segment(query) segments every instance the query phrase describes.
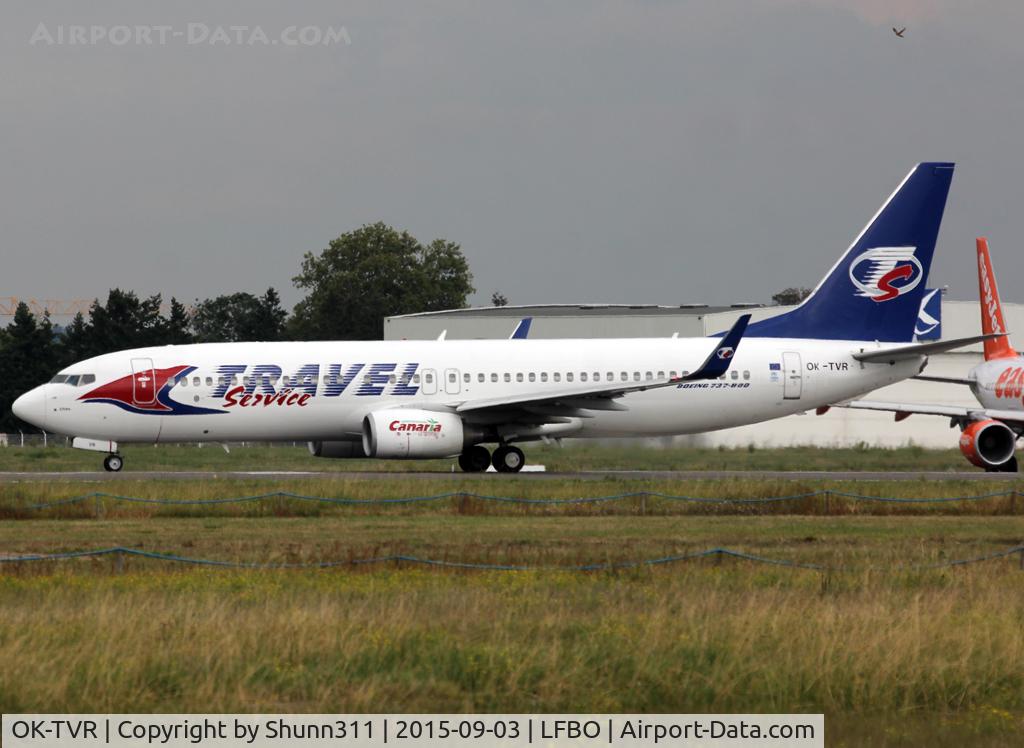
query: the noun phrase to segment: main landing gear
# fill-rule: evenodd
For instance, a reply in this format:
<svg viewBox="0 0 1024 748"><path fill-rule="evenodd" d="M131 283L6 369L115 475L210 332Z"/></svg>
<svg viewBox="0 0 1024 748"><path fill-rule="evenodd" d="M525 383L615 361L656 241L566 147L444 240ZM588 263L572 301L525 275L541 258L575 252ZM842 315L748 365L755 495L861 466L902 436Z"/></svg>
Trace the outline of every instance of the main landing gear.
<svg viewBox="0 0 1024 748"><path fill-rule="evenodd" d="M109 454L104 458L103 465L105 470L109 472L119 472L123 467L124 460L119 454Z"/></svg>
<svg viewBox="0 0 1024 748"><path fill-rule="evenodd" d="M490 464L491 460L491 456L488 450L484 447L480 445L475 445L468 448L459 456L458 461L460 468L465 472L484 472Z"/></svg>
<svg viewBox="0 0 1024 748"><path fill-rule="evenodd" d="M525 463L525 457L523 451L517 447L506 445L502 445L495 450L492 457L492 463L498 472L514 473L520 471Z"/></svg>
<svg viewBox="0 0 1024 748"><path fill-rule="evenodd" d="M492 464L497 472L512 473L519 472L525 463L524 453L518 447L507 445L502 445L495 449L493 456L483 445L475 445L468 448L459 456L458 461L460 468L465 472L484 472Z"/></svg>

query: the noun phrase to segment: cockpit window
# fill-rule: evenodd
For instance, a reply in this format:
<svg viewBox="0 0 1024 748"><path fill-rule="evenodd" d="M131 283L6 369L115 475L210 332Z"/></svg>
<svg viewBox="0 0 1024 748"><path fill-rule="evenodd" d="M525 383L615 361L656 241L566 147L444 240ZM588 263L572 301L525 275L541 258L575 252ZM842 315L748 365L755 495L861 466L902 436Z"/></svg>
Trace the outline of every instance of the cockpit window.
<svg viewBox="0 0 1024 748"><path fill-rule="evenodd" d="M84 374L78 375L56 374L50 381L50 383L57 384L67 384L71 386L82 386L92 384L97 380L94 374Z"/></svg>

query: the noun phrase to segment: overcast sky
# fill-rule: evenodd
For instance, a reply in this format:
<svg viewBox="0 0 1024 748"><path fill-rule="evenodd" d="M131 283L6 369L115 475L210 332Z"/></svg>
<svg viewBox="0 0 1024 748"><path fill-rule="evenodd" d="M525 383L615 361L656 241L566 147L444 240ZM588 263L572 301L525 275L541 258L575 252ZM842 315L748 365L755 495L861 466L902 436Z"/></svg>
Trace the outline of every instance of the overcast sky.
<svg viewBox="0 0 1024 748"><path fill-rule="evenodd" d="M916 161L951 160L958 162L931 279L956 298L977 298L972 238L989 235L1004 297L1024 302L1024 4L1018 0L841 2L837 0L577 1L244 2L172 3L99 1L7 4L0 10L2 126L0 296L67 298L103 296L111 285L186 299L277 286L289 306L300 298L291 283L304 252L322 250L333 236L380 219L428 241L439 236L460 243L475 275L477 304L499 289L513 302L721 303L765 300L785 285L814 285ZM74 26L171 26L166 43L59 43L57 34ZM333 44L283 43L288 26L345 31ZM217 27L248 26L227 44L213 42ZM257 26L271 43L250 42ZM905 39L892 34L892 25L907 26Z"/></svg>

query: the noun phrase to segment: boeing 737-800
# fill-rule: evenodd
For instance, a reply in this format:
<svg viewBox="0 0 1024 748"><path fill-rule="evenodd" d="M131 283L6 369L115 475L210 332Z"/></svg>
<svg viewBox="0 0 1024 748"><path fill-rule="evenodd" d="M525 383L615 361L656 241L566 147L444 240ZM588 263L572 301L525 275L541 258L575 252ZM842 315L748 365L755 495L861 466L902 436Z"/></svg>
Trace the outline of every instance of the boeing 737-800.
<svg viewBox="0 0 1024 748"><path fill-rule="evenodd" d="M122 468L118 443L212 442L238 440L305 440L318 457L418 458L458 457L463 470L519 471L525 458L516 443L555 437L655 436L704 432L768 420L845 400L920 373L929 353L975 342L980 338L910 345L953 171L950 163L921 163L911 171L803 304L785 314L749 324L744 317L723 338L584 340L510 340L237 343L166 346L111 353L77 363L15 401L16 416L46 430L74 436L74 446L105 452L108 471ZM761 262L770 249L753 247L743 260Z"/></svg>

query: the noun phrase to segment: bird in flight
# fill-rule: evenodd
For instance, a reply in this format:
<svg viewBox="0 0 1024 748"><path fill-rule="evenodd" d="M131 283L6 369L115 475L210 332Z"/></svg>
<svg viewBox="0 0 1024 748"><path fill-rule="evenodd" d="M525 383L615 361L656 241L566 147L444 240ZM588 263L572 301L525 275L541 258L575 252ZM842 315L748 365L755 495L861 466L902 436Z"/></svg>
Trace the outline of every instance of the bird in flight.
<svg viewBox="0 0 1024 748"><path fill-rule="evenodd" d="M899 29L893 26L892 30L897 37L904 38L904 33L906 30L906 26Z"/></svg>

